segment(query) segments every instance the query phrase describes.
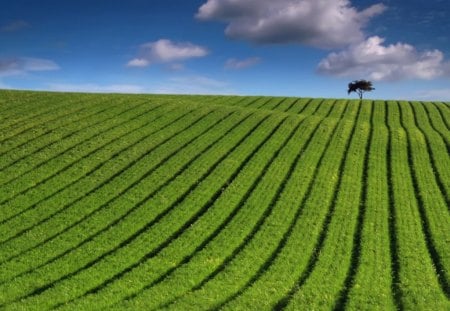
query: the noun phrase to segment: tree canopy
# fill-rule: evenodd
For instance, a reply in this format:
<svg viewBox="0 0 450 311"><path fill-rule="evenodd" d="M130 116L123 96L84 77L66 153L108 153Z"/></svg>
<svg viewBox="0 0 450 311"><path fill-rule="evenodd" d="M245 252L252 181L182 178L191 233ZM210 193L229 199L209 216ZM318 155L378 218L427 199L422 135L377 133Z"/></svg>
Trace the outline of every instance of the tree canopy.
<svg viewBox="0 0 450 311"><path fill-rule="evenodd" d="M352 92L356 92L359 96L360 99L364 98L363 97L363 93L367 91L371 91L375 89L374 87L373 89L372 83L371 81L363 80L356 80L348 84L348 94L350 94Z"/></svg>

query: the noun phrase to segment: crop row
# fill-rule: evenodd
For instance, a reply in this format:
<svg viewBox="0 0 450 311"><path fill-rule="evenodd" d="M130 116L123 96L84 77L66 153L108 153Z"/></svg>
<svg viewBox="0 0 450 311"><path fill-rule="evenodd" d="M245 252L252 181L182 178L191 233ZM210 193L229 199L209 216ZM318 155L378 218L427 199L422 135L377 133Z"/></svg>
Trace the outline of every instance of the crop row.
<svg viewBox="0 0 450 311"><path fill-rule="evenodd" d="M118 235L114 233L118 230L123 230L127 231L130 230L132 231L126 234L132 237L137 227L136 221L141 222L146 221L152 214L154 219L158 215L157 210L141 209L135 209L126 218L110 228L92 240L90 244L95 243L102 245L104 245L104 239L111 241L112 236L116 238L120 246L120 241L123 241L126 235L120 234ZM145 185L149 186L153 184L155 180L154 178L160 179L158 175L154 176L150 175L145 180L141 181L142 185L136 185L136 187L132 187L129 194L125 193L119 197L117 197L117 205L126 211L130 204L120 204L123 202L127 202L132 203L139 198L138 193L143 193L139 196L147 195ZM199 170L190 169L192 170L184 170L184 174L176 176L175 180L171 183L172 187L179 190L187 187L193 182L187 183L181 183L182 178L190 178L197 182ZM72 252L83 257L89 257L84 260L89 260L89 258L96 259L97 257L95 252L92 254L86 253L83 249L76 249ZM176 196L170 196L166 199L165 195L161 194L152 200L157 200L158 201L177 200ZM256 118L256 116L242 125L247 127L252 126L257 126L253 123L259 119L262 123L261 117ZM205 153L202 157L206 162L196 161L201 164L206 165L207 161L217 160L217 157L208 157ZM57 265L64 261L65 257L69 258L72 256L64 256L59 260L54 261L49 265ZM223 146L219 149L220 144L209 152L218 152L226 150ZM245 131L242 134L224 137L224 139L239 139L239 135L245 135ZM170 166L165 166L161 168L170 174L172 171ZM152 213L146 217L142 217L140 214L145 213L146 211ZM153 198L145 198L139 205L143 204L152 199ZM162 201L161 204L154 204L158 209L162 209L163 207ZM85 248L89 248L89 243L86 243ZM102 252L102 248L98 248L98 251ZM235 131L241 130L238 126ZM139 238L140 236L136 234L135 238ZM49 268L47 265L41 269ZM77 263L81 265L83 261ZM168 146L173 146L172 144L168 144ZM124 179L118 179L118 182L122 180ZM176 188L174 184L178 184ZM62 273L65 271L60 271L58 272ZM165 187L162 190L169 188Z"/></svg>
<svg viewBox="0 0 450 311"><path fill-rule="evenodd" d="M270 239L264 238L268 228L279 229L277 225L269 226L267 222L275 221L279 217L285 218L281 204L277 204L283 191L289 182L294 166L300 161L299 155L302 145L296 146L299 140L294 136L284 152L296 151L290 156L290 160L286 162L287 157L282 154L275 160L269 171L275 175L266 175L258 184L243 205L242 210L250 214L237 214L234 218L211 243L204 248L196 257L175 271L171 277L144 292L131 301L129 307L135 306L148 308L158 306L158 304L169 302L184 292L189 295L176 302L175 306L183 308L183 304L206 307L210 304L219 302L227 292L231 294L245 284L247 277L251 279L251 270L247 270L250 275L238 279L224 276L237 272L236 267L245 262L251 265L251 269L257 269L258 265L252 261L256 260L260 261L266 257L260 257L256 254L250 258L247 257L253 253L248 250L258 245L255 241L270 243ZM305 121L304 126L299 128L297 137L308 137L317 125L318 120L314 119L309 122ZM314 142L318 144L323 144L322 131L328 129L324 134L331 132L333 127L329 125L317 130L318 136ZM258 252L270 253L270 248L259 247ZM338 116L343 107L336 107L334 116ZM224 280L233 281L226 287L222 286ZM284 174L278 177L276 173L283 167ZM194 276L198 280L196 284L192 284ZM249 227L245 224L251 221L253 225ZM216 260L211 263L210 258L214 258ZM156 297L149 301L148 297ZM337 123L334 117L332 123ZM326 109L330 111L330 104ZM275 181L277 187L272 186ZM183 282L188 279L192 282Z"/></svg>
<svg viewBox="0 0 450 311"><path fill-rule="evenodd" d="M174 309L277 310L281 309L370 310L448 309L450 305L450 246L448 239L450 212L450 109L447 103L427 103L400 101L354 101L283 97L55 94L4 91L0 95L0 309L11 310L79 309L137 310Z"/></svg>
<svg viewBox="0 0 450 311"><path fill-rule="evenodd" d="M146 172L146 168L151 170L151 165L157 166L156 158L148 157L150 153L165 144L170 147L164 152L172 152L178 148L177 144L167 144L171 139L176 142L176 137L182 133L186 136L190 134L183 131L191 126L197 131L205 131L202 124L195 126L195 122L199 122L204 118L211 114L211 111L199 111L195 114L191 113L182 113L181 117L175 113L170 114L171 118L160 125L155 122L156 129L150 132L143 132L146 136L142 137L142 133L132 133L141 134L130 141L130 136L124 138L122 142L126 146L118 145L122 148L118 150L109 145L101 150L103 154L99 152L93 155L93 159L102 160L99 165L88 158L85 161L89 173L80 174L81 178L56 194L57 198L53 194L30 209L5 223L5 231L18 230L9 224L15 221L19 223L28 217L34 221L46 222L53 216L51 207L54 206L57 212L76 209L89 203L88 199L95 199L99 194L100 190L104 192L101 196L107 198L106 193L115 197L119 188L110 182L111 179L119 180L128 175L136 179ZM47 235L58 228L58 226L48 231L39 227L35 228ZM21 249L17 239L11 242L16 252ZM53 179L68 179L63 173ZM34 242L38 241L36 233L28 232L34 237ZM36 223L28 221L26 224L36 227ZM146 157L148 162L142 162L138 160ZM21 237L24 242L28 240L26 235ZM63 202L67 205L61 206L58 202ZM111 188L104 188L108 183ZM106 155L111 158L105 160Z"/></svg>
<svg viewBox="0 0 450 311"><path fill-rule="evenodd" d="M430 252L427 246L427 232L423 227L423 220L421 214L421 204L417 197L417 183L411 158L411 148L408 134L403 125L402 115L398 102L388 102L388 126L390 130L390 138L388 154L390 158L388 161L390 186L392 190L393 204L392 214L393 222L391 229L395 235L396 254L397 261L395 274L398 274L397 294L400 308L411 309L438 309L443 310L448 308L449 303L440 285ZM428 284L424 288L423 284Z"/></svg>

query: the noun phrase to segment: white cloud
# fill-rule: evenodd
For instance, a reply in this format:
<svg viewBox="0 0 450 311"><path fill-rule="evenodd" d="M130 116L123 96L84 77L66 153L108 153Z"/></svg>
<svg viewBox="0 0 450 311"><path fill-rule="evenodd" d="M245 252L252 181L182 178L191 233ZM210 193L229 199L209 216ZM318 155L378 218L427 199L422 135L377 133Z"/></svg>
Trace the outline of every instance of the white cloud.
<svg viewBox="0 0 450 311"><path fill-rule="evenodd" d="M7 24L0 27L0 32L6 33L7 32L15 32L29 27L29 25L26 21L22 20L14 20Z"/></svg>
<svg viewBox="0 0 450 311"><path fill-rule="evenodd" d="M148 60L141 58L137 58L130 60L127 65L127 66L132 67L146 67L150 65L150 62Z"/></svg>
<svg viewBox="0 0 450 311"><path fill-rule="evenodd" d="M350 0L221 0L209 0L200 7L196 16L202 20L216 20L228 23L225 32L230 38L246 40L255 43L267 44L278 43L297 43L322 48L331 48L342 47L360 41L364 39L363 29L370 19L382 13L386 8L383 4L376 4L364 10L360 11L351 6Z"/></svg>
<svg viewBox="0 0 450 311"><path fill-rule="evenodd" d="M127 66L132 67L145 67L155 63L169 63L181 61L193 58L204 57L209 53L206 48L187 42L172 42L171 40L161 39L155 42L151 42L141 45L139 55L138 57L133 59L128 62Z"/></svg>
<svg viewBox="0 0 450 311"><path fill-rule="evenodd" d="M51 71L61 69L55 62L45 59L34 58L20 57L18 58L4 59L0 59L0 76L9 76L25 74L25 73L39 71Z"/></svg>
<svg viewBox="0 0 450 311"><path fill-rule="evenodd" d="M76 92L99 93L149 93L144 87L138 85L126 84L99 85L97 84L68 84L52 83L48 85L50 91L69 92Z"/></svg>
<svg viewBox="0 0 450 311"><path fill-rule="evenodd" d="M162 83L161 85L157 86L151 91L152 93L169 94L233 94L235 93L231 88L228 83L221 81L202 76L180 76L171 78L166 82Z"/></svg>
<svg viewBox="0 0 450 311"><path fill-rule="evenodd" d="M225 66L226 69L230 69L237 70L247 68L255 65L261 62L261 58L257 57L251 57L249 58L240 60L235 58L231 58L226 61Z"/></svg>
<svg viewBox="0 0 450 311"><path fill-rule="evenodd" d="M387 45L383 45L385 39L375 36L369 38L361 43L353 45L343 51L336 53L331 53L319 63L317 72L334 76L357 78L365 78L377 81L390 81L410 79L424 79L429 80L450 75L450 62L444 60L444 56L442 52L438 50L432 50L419 52L411 45L403 43L399 43Z"/></svg>

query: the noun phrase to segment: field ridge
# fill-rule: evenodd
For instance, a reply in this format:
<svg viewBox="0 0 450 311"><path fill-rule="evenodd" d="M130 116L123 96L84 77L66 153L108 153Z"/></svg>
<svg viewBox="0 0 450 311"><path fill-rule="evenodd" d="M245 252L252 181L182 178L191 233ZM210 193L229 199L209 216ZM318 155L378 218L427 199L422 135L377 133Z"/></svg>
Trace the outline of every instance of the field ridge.
<svg viewBox="0 0 450 311"><path fill-rule="evenodd" d="M307 310L450 310L450 104L443 102L361 100L265 96L83 94L0 90L0 310L159 310Z"/></svg>

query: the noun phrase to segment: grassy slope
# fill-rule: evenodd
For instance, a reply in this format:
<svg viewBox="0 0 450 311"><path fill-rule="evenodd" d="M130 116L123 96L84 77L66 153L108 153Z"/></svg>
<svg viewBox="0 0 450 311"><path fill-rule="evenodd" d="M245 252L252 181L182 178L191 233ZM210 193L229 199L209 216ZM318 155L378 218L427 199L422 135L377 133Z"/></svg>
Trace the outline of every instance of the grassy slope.
<svg viewBox="0 0 450 311"><path fill-rule="evenodd" d="M8 310L57 308L70 310L95 309L225 309L234 310L263 309L450 310L450 205L450 107L447 103L393 102L271 97L77 94L0 91L0 308Z"/></svg>

